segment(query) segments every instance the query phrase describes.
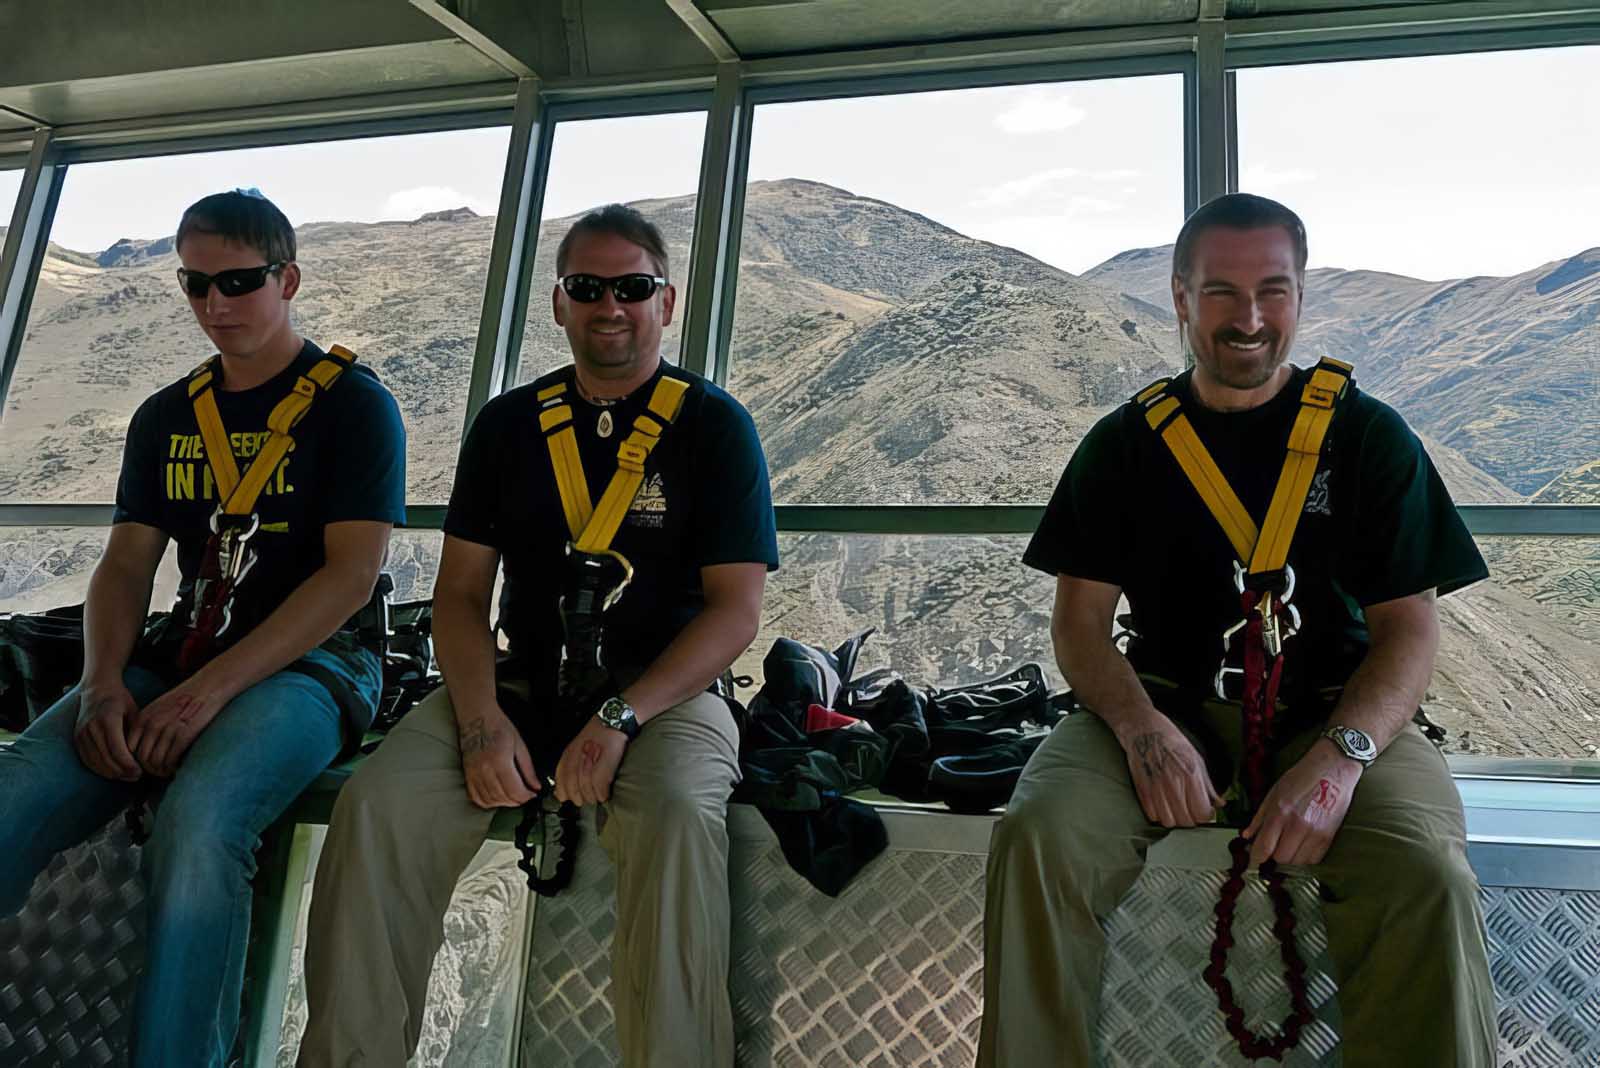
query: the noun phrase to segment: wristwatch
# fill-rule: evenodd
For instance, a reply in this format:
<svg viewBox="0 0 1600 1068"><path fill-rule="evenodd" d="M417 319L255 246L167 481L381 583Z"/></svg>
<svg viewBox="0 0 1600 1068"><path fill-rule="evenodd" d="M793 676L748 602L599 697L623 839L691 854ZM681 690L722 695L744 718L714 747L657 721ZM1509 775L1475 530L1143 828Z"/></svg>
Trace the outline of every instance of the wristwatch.
<svg viewBox="0 0 1600 1068"><path fill-rule="evenodd" d="M604 701L595 714L601 723L624 734L630 741L637 737L641 729L633 708L619 696L613 696Z"/></svg>
<svg viewBox="0 0 1600 1068"><path fill-rule="evenodd" d="M1375 760L1378 754L1376 747L1371 737L1359 729L1338 725L1333 725L1323 732L1323 737L1327 738L1335 744L1343 755L1367 767Z"/></svg>

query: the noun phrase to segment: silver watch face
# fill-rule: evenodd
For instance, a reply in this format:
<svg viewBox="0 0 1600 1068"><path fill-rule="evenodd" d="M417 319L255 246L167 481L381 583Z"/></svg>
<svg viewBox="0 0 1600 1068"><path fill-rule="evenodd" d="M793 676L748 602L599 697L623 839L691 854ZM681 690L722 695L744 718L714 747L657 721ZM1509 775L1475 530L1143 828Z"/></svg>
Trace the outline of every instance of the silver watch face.
<svg viewBox="0 0 1600 1068"><path fill-rule="evenodd" d="M633 732L630 728L636 729L637 721L632 709L621 697L610 697L602 704L596 713L602 724L631 736Z"/></svg>
<svg viewBox="0 0 1600 1068"><path fill-rule="evenodd" d="M1346 727L1338 727L1330 731L1330 736L1345 754L1364 763L1370 763L1377 755L1375 745L1370 737L1358 729Z"/></svg>

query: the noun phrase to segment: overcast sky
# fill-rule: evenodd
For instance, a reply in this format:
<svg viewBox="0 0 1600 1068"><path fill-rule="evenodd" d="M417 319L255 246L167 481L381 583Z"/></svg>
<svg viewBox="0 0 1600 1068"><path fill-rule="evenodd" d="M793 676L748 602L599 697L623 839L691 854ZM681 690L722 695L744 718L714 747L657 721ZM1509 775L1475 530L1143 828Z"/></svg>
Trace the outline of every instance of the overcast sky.
<svg viewBox="0 0 1600 1068"><path fill-rule="evenodd" d="M1281 199L1302 214L1309 227L1312 265L1373 268L1427 278L1516 273L1600 244L1600 47L1247 70L1238 74L1241 188ZM973 236L1015 247L1077 273L1124 249L1169 243L1182 220L1182 82L1175 76L1149 77L762 106L755 115L750 174L753 180L803 177L895 203ZM410 219L423 212L464 205L486 215L495 212L509 131L494 129L84 165L69 172L52 239L70 248L96 252L121 237L170 234L183 207L208 191L257 185L296 221ZM567 215L606 201L689 194L697 187L704 114L566 123L557 130L545 215ZM20 175L0 172L0 211L13 202Z"/></svg>

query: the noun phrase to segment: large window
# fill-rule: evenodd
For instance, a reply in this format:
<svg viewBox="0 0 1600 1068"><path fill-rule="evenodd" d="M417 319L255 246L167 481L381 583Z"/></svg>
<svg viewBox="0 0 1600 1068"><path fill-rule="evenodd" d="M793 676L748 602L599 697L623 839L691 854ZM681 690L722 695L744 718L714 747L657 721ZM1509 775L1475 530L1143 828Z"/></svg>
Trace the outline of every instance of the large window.
<svg viewBox="0 0 1600 1068"><path fill-rule="evenodd" d="M1600 386L1600 169L1600 48L1586 47L1241 70L1238 74L1240 188L1282 200L1303 216L1309 233L1310 266L1297 351L1302 363L1326 353L1355 362L1358 383L1397 408L1418 432L1458 502L1600 503L1600 422L1589 413ZM1492 755L1595 758L1600 747L1600 538L1485 537L1478 540L1492 572L1490 581L1441 601L1443 643L1428 706L1452 731L1451 750Z"/></svg>
<svg viewBox="0 0 1600 1068"><path fill-rule="evenodd" d="M782 534L780 538L781 569L768 579L759 636L734 670L761 679L761 661L775 639L784 636L831 649L861 629L877 628L862 652L857 674L876 667L891 667L918 687L961 685L991 677L1026 661L1039 661L1054 686L1064 686L1052 653L1049 624L1054 581L1020 564L1026 536L906 536Z"/></svg>
<svg viewBox="0 0 1600 1068"><path fill-rule="evenodd" d="M754 115L729 381L733 392L751 409L768 451L777 501L790 503L1033 502L1045 500L1072 447L1094 420L1154 377L1180 366L1170 302L1130 297L1100 276L1121 265L1148 266L1151 247L1171 241L1183 218L1182 79L1165 75L1100 81L758 105Z"/></svg>
<svg viewBox="0 0 1600 1068"><path fill-rule="evenodd" d="M1244 70L1237 73L1240 188L1281 199L1302 215L1308 227L1311 266L1298 351L1306 361L1325 353L1353 361L1362 386L1392 403L1427 440L1459 501L1600 502L1600 421L1589 412L1600 386L1600 88L1600 46Z"/></svg>
<svg viewBox="0 0 1600 1068"><path fill-rule="evenodd" d="M343 343L377 371L398 400L408 429L408 495L414 502L447 500L461 425L509 132L497 128L72 166L66 177L25 338L0 425L0 501L103 502L112 500L127 420L143 398L186 372L211 352L177 286L171 237L183 208L206 194L237 187L258 187L296 224L304 281L294 309L298 330L320 344Z"/></svg>
<svg viewBox="0 0 1600 1068"><path fill-rule="evenodd" d="M555 130L519 365L519 384L573 360L567 338L553 320L551 294L556 281L556 252L562 236L583 212L611 203L630 204L661 229L668 248L670 277L677 287L677 314L663 332L662 348L665 359L678 363L683 313L687 312L687 280L706 118L705 111L559 122Z"/></svg>
<svg viewBox="0 0 1600 1068"><path fill-rule="evenodd" d="M20 189L23 172L15 171L0 171L0 238L9 226L11 218Z"/></svg>

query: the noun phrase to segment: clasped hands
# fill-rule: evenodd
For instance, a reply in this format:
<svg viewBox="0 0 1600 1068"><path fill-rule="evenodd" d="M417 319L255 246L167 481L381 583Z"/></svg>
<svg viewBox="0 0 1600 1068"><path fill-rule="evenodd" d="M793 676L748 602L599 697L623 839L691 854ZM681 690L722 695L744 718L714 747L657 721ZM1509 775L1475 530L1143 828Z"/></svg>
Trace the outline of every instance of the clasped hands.
<svg viewBox="0 0 1600 1068"><path fill-rule="evenodd" d="M463 717L459 731L463 765L469 798L479 808L518 807L535 798L543 785L525 742L510 720L497 705ZM558 761L553 778L556 799L580 805L608 802L617 769L629 742L626 736L592 717L566 747Z"/></svg>
<svg viewBox="0 0 1600 1068"><path fill-rule="evenodd" d="M1251 842L1250 862L1256 866L1271 858L1280 864L1313 865L1322 861L1347 813L1362 766L1340 754L1332 744L1321 739L1271 786L1242 835ZM1202 756L1188 737L1165 717L1157 715L1120 736L1141 808L1150 820L1168 828L1191 827L1212 823L1224 800L1215 793Z"/></svg>

